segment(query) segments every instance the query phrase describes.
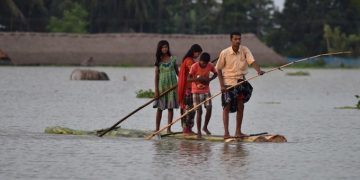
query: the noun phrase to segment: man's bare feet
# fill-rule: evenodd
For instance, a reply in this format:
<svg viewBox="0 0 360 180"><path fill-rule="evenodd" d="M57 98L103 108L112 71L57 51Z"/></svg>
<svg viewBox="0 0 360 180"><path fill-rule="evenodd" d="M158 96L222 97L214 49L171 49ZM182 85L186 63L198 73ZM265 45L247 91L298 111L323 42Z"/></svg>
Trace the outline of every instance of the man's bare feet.
<svg viewBox="0 0 360 180"><path fill-rule="evenodd" d="M230 137L230 135L229 134L225 134L224 136L224 140L231 138Z"/></svg>
<svg viewBox="0 0 360 180"><path fill-rule="evenodd" d="M207 128L203 128L203 130L206 134L207 135L211 135L211 133Z"/></svg>
<svg viewBox="0 0 360 180"><path fill-rule="evenodd" d="M235 138L240 138L247 137L249 135L242 133L238 133L240 134L235 134Z"/></svg>

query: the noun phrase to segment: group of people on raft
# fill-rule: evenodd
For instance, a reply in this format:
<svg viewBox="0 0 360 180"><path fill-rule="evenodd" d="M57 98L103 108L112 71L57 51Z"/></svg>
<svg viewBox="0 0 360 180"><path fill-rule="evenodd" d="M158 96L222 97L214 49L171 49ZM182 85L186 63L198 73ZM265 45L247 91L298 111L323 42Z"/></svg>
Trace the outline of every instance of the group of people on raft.
<svg viewBox="0 0 360 180"><path fill-rule="evenodd" d="M251 65L257 72L259 76L265 73L256 62L250 50L245 46L241 45L241 33L233 31L230 35L231 46L221 51L215 67L210 61L211 58L208 52L204 52L199 44L193 44L183 58L179 69L176 63L176 57L172 56L169 43L165 40L159 41L157 45L155 67L155 97L157 97L162 93L177 85L178 87L177 91L171 91L160 97L154 102L154 106L157 110L156 115L156 131L159 131L163 110L168 110L168 125L173 121L173 109L178 109L180 105L180 113L186 115L181 119L181 123L184 134L197 134L197 139L202 137L202 130L209 136L211 133L208 128L209 121L211 117L212 108L212 104L211 100L204 102L207 99L211 97L209 82L218 77L222 94L221 98L223 109L224 139L230 138L229 127L229 113L237 112L236 119L235 138L240 138L246 136L241 130L244 108L244 104L250 99L253 88L247 81L240 83L245 80L245 76L248 70L248 65ZM202 129L201 128L202 106L197 107L195 111L188 111L203 102L206 111L204 125ZM195 113L196 115L197 133L191 131L194 124ZM172 133L170 125L166 132Z"/></svg>

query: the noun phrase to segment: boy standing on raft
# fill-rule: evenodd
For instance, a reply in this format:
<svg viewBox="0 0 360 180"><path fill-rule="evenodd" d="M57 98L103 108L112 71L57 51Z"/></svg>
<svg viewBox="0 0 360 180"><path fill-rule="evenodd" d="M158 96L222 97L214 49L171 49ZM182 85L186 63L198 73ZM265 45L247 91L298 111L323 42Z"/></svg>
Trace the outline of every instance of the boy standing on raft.
<svg viewBox="0 0 360 180"><path fill-rule="evenodd" d="M241 45L241 33L237 32L230 33L231 46L225 49L220 53L219 58L216 65L216 69L218 73L221 90L223 92L222 97L223 114L224 134L224 139L230 138L229 130L228 126L229 122L229 112L237 112L236 117L236 126L235 137L238 138L243 137L248 135L242 133L241 128L243 118L244 104L250 99L252 91L251 85L246 81L243 83L228 90L227 89L228 87L233 86L244 80L248 69L248 65L250 65L257 71L258 75L263 75L265 72L261 70L260 66L256 63L254 58L250 50L245 46Z"/></svg>
<svg viewBox="0 0 360 180"><path fill-rule="evenodd" d="M205 52L201 54L199 62L192 65L189 74L189 79L192 83L191 85L191 89L193 100L194 107L207 99L211 97L209 85L210 81L217 77L217 73L213 64L209 63L210 59L210 55ZM211 134L207 127L210 119L211 118L212 106L211 100L209 100L204 103L204 106L206 109L205 121L204 125L203 130L207 135ZM200 105L196 110L197 137L198 139L202 138L201 128L201 124L202 108ZM213 73L210 78L210 72Z"/></svg>

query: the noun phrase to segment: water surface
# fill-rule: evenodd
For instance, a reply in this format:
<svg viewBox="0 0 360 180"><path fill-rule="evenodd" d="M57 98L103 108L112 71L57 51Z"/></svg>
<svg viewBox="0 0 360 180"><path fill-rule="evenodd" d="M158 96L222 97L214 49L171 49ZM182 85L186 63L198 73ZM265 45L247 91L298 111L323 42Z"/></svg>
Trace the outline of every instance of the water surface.
<svg viewBox="0 0 360 180"><path fill-rule="evenodd" d="M0 179L186 179L326 179L358 179L360 175L360 111L351 109L335 109L335 107L356 105L355 94L360 94L360 70L324 69L301 69L310 73L310 76L286 76L286 72L299 71L288 67L284 72L276 71L251 81L254 87L253 98L246 104L243 128L244 132L249 133L266 132L285 135L289 143L246 143L228 144L216 142L171 140L167 139L149 141L139 138L108 137L59 135L44 134L44 128L51 126L62 126L76 129L91 130L109 127L130 112L148 101L148 99L137 99L135 92L141 89L153 88L153 68L128 68L92 67L92 69L103 71L109 75L111 81L69 81L70 74L75 67L0 67L0 124ZM155 110L150 105L129 118L121 126L127 128L150 130L154 129ZM220 98L216 97L213 102L213 114L209 127L213 134L223 134ZM220 90L216 79L211 85L212 93L216 94ZM230 131L234 134L234 115L231 115ZM181 130L178 122L172 130ZM256 75L254 70L250 70L249 77ZM176 119L180 111L175 111ZM162 119L163 127L167 119Z"/></svg>

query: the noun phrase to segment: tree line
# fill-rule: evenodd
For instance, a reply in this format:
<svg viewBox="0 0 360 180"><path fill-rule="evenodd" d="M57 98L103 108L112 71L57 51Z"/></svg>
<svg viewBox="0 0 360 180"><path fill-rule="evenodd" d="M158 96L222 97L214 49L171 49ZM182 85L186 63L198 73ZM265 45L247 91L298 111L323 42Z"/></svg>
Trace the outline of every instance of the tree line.
<svg viewBox="0 0 360 180"><path fill-rule="evenodd" d="M360 1L356 0L286 0L282 11L276 8L272 0L26 0L0 0L0 31L62 32L85 33L110 33L133 32L174 34L172 33L189 34L227 34L232 31L239 31L243 33L254 33L265 43L279 53L286 56L300 57L317 54L329 51L352 50L355 56L360 55Z"/></svg>

